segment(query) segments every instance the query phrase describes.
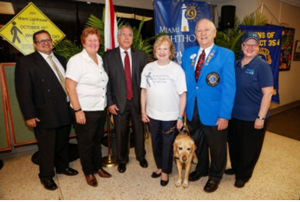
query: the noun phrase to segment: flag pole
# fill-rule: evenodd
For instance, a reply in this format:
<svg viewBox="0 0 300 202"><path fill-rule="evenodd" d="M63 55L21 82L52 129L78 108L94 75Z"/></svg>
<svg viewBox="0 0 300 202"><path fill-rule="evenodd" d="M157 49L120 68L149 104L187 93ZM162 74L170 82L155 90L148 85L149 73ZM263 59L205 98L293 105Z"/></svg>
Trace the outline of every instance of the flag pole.
<svg viewBox="0 0 300 202"><path fill-rule="evenodd" d="M108 110L107 113L107 117L106 115L107 121L106 119L107 125L107 134L108 150L108 154L107 156L102 158L102 166L105 167L114 167L118 165L117 163L117 159L116 156L112 156L111 153L110 135L110 118L109 118L110 116Z"/></svg>
<svg viewBox="0 0 300 202"><path fill-rule="evenodd" d="M112 0L106 0L105 7L105 25L104 32L105 44L104 51L107 51L112 49L118 46L118 43L116 39L117 25L116 18L114 10L114 8ZM105 167L114 167L118 165L117 162L117 157L111 155L111 150L110 131L111 133L110 126L110 117L108 109L107 111L107 132L108 152L108 156L102 158L102 166Z"/></svg>

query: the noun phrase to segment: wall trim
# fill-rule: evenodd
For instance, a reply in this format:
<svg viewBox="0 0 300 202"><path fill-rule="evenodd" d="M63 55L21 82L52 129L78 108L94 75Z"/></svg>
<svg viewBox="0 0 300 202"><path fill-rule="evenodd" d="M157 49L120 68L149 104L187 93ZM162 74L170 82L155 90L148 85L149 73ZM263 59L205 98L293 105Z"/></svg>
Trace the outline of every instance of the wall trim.
<svg viewBox="0 0 300 202"><path fill-rule="evenodd" d="M300 100L292 102L291 103L280 106L277 107L270 110L270 116L271 116L284 111L290 109L299 105L300 105Z"/></svg>

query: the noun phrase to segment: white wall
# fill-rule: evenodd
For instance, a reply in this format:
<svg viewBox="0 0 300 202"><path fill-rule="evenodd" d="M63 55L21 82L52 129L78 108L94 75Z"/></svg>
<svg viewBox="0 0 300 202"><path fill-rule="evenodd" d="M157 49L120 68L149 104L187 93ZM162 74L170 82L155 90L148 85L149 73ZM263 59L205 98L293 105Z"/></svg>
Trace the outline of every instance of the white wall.
<svg viewBox="0 0 300 202"><path fill-rule="evenodd" d="M221 4L217 4L217 8L220 16L221 14L221 7L224 5L232 5L236 6L236 15L240 20L241 22L245 15L248 15L255 11L257 8L256 4L256 0L232 0L232 1L225 3ZM216 25L218 24L215 21ZM217 21L217 16L216 19Z"/></svg>

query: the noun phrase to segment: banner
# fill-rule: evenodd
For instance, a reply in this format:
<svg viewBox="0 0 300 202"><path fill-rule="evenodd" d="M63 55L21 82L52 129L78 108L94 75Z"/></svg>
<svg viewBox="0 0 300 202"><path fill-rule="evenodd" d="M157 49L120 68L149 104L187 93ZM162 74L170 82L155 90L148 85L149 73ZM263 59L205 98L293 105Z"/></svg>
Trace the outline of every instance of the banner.
<svg viewBox="0 0 300 202"><path fill-rule="evenodd" d="M153 0L154 8L155 34L162 32L169 33L168 35L175 46L175 60L178 64L182 64L182 54L183 50L189 47L198 45L196 38L195 32L195 28L197 23L200 19L206 18L211 20L210 4L203 2L188 0Z"/></svg>
<svg viewBox="0 0 300 202"><path fill-rule="evenodd" d="M38 31L43 30L48 31L51 36L54 45L63 39L65 35L48 17L31 2L23 9L11 20L0 30L0 35L7 41L22 53L25 55L27 55L34 52L33 39L33 34Z"/></svg>
<svg viewBox="0 0 300 202"><path fill-rule="evenodd" d="M273 75L274 81L274 89L272 98L272 102L279 104L280 103L279 96L278 80L279 72L280 61L281 45L281 41L282 31L283 27L279 26L248 26L240 25L241 29L241 31L250 32L256 32L260 37L260 43L259 56L265 60L271 67Z"/></svg>
<svg viewBox="0 0 300 202"><path fill-rule="evenodd" d="M107 51L119 46L117 39L117 36L118 28L115 13L114 9L113 2L112 0L106 0L105 7L105 25L104 34L105 34L104 38L105 44L104 51Z"/></svg>

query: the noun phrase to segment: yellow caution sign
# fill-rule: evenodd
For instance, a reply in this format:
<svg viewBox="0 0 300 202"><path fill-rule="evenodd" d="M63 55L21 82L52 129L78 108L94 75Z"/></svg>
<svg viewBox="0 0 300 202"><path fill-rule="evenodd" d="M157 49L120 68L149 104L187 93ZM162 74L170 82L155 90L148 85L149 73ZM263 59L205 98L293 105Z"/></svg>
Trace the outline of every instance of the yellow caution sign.
<svg viewBox="0 0 300 202"><path fill-rule="evenodd" d="M34 33L40 30L47 30L50 34L54 44L56 44L63 39L65 35L48 17L31 2L11 20L0 30L0 35L6 40L10 43L21 52L25 55L27 55L35 51L33 44L33 39L32 37Z"/></svg>

